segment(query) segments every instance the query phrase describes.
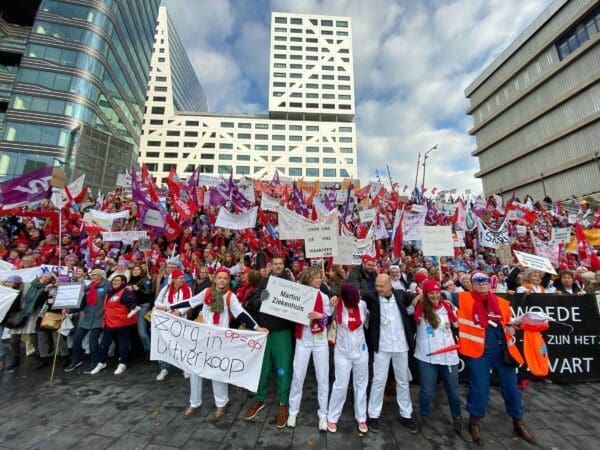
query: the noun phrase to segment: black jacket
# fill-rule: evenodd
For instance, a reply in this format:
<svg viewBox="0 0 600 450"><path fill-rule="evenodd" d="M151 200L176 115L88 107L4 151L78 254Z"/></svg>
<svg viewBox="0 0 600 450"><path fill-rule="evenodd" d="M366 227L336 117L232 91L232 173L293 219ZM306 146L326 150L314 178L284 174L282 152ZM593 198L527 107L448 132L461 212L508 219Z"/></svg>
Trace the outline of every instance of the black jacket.
<svg viewBox="0 0 600 450"><path fill-rule="evenodd" d="M381 314L379 296L376 291L369 291L361 297L366 302L369 313L368 327L365 330L366 338L370 353L379 352L380 326ZM415 343L414 336L416 329L413 318L408 315L407 308L417 295L400 290L392 290L397 305L402 319L405 335L409 348L410 355L414 352Z"/></svg>
<svg viewBox="0 0 600 450"><path fill-rule="evenodd" d="M355 267L348 275L347 282L353 284L359 289L361 296L364 296L367 292L375 290L375 283L376 273L366 273L362 266Z"/></svg>

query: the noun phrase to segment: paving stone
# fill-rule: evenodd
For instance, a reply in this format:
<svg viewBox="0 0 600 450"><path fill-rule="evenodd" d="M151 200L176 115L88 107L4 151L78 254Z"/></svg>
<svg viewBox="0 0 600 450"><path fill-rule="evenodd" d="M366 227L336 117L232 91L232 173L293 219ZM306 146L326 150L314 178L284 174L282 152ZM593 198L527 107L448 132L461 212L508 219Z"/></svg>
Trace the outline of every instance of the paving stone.
<svg viewBox="0 0 600 450"><path fill-rule="evenodd" d="M109 446L114 442L114 439L109 437L94 435L88 435L77 443L69 447L69 449L101 450L105 449Z"/></svg>
<svg viewBox="0 0 600 450"><path fill-rule="evenodd" d="M27 414L24 414L16 418L10 420L0 425L0 444L8 440L22 432L40 423L42 419L39 418L39 417Z"/></svg>
<svg viewBox="0 0 600 450"><path fill-rule="evenodd" d="M135 426L148 415L149 411L140 409L128 409L121 412L99 427L95 430L95 434L117 438L119 437Z"/></svg>
<svg viewBox="0 0 600 450"><path fill-rule="evenodd" d="M81 440L89 435L89 431L77 425L71 425L60 429L60 432L54 434L42 441L34 447L35 449L46 450L60 450L78 445Z"/></svg>
<svg viewBox="0 0 600 450"><path fill-rule="evenodd" d="M143 434L130 432L125 434L120 438L114 441L111 445L106 448L111 449L116 449L120 450L124 449L133 450L144 449L152 438L150 435L145 435Z"/></svg>
<svg viewBox="0 0 600 450"><path fill-rule="evenodd" d="M173 420L179 413L174 411L168 410L163 407L159 407L151 410L146 417L135 425L131 430L131 431L144 434L150 434L155 435L161 433L171 420Z"/></svg>
<svg viewBox="0 0 600 450"><path fill-rule="evenodd" d="M172 446L179 447L183 446L196 430L203 419L201 416L195 416L188 419L183 418L183 414L179 414L172 419L163 430L152 439L152 443L159 444L166 444Z"/></svg>
<svg viewBox="0 0 600 450"><path fill-rule="evenodd" d="M50 436L60 431L58 428L51 427L40 425L33 425L33 426L15 435L11 438L2 442L2 445L9 448L14 448L18 449L27 448L34 446L48 438Z"/></svg>

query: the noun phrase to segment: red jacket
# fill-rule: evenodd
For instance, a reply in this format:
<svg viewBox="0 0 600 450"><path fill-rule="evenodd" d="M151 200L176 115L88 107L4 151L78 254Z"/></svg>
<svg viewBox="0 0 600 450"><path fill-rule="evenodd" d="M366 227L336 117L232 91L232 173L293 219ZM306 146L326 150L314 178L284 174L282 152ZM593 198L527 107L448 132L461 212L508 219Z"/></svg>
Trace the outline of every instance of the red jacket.
<svg viewBox="0 0 600 450"><path fill-rule="evenodd" d="M105 307L103 323L103 328L115 329L128 327L137 324L137 315L134 315L130 318L127 317L131 309L130 308L131 304L128 300L133 299L133 305L135 305L135 301L131 293L123 288L117 292L107 297L105 301ZM131 298L122 298L125 296Z"/></svg>

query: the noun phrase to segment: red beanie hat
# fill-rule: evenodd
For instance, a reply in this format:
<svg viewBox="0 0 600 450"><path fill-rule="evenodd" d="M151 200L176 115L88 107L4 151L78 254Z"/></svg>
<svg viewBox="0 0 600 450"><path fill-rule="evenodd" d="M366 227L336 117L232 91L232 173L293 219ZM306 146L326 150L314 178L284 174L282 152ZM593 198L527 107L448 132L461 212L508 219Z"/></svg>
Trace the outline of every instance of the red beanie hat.
<svg viewBox="0 0 600 450"><path fill-rule="evenodd" d="M428 277L428 275L426 271L420 271L422 272L418 272L414 277L414 281L418 284L420 284L424 282Z"/></svg>
<svg viewBox="0 0 600 450"><path fill-rule="evenodd" d="M173 280L180 277L185 276L184 272L180 269L173 269L171 273L171 276Z"/></svg>
<svg viewBox="0 0 600 450"><path fill-rule="evenodd" d="M220 273L224 273L230 276L230 270L225 267L219 267L215 272L215 276L219 274Z"/></svg>
<svg viewBox="0 0 600 450"><path fill-rule="evenodd" d="M422 288L423 294L426 295L432 292L441 290L441 288L438 282L434 279L428 279L423 283Z"/></svg>

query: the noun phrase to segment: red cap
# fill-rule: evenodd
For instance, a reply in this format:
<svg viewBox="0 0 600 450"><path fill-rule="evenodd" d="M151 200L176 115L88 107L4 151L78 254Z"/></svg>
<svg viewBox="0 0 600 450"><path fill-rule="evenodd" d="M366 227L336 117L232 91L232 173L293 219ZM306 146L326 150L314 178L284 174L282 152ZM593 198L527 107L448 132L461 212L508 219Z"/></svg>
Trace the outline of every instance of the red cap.
<svg viewBox="0 0 600 450"><path fill-rule="evenodd" d="M373 262L377 262L376 258L373 257L367 254L364 254L362 257L362 262L364 263Z"/></svg>
<svg viewBox="0 0 600 450"><path fill-rule="evenodd" d="M242 269L242 273L245 274L249 273L251 270L251 268L247 266L246 266Z"/></svg>
<svg viewBox="0 0 600 450"><path fill-rule="evenodd" d="M219 267L215 272L215 276L219 274L220 273L225 273L229 276L230 276L230 272L228 268L224 267Z"/></svg>
<svg viewBox="0 0 600 450"><path fill-rule="evenodd" d="M180 269L173 269L171 273L171 276L173 280L177 278L185 276L184 272Z"/></svg>
<svg viewBox="0 0 600 450"><path fill-rule="evenodd" d="M429 293L436 291L440 291L442 289L436 279L428 279L423 282L422 289L424 295L426 295Z"/></svg>
<svg viewBox="0 0 600 450"><path fill-rule="evenodd" d="M428 275L426 271L420 271L422 272L418 272L414 277L414 281L418 284L420 284L424 282L428 277Z"/></svg>

